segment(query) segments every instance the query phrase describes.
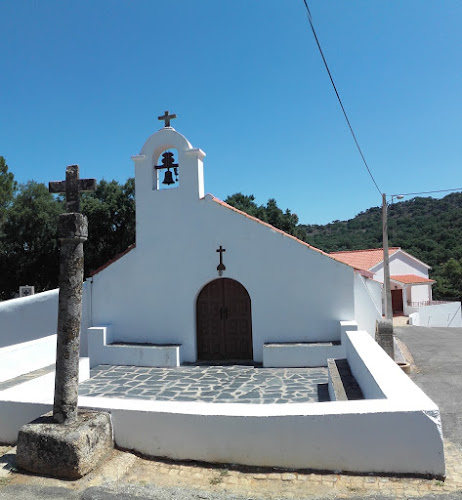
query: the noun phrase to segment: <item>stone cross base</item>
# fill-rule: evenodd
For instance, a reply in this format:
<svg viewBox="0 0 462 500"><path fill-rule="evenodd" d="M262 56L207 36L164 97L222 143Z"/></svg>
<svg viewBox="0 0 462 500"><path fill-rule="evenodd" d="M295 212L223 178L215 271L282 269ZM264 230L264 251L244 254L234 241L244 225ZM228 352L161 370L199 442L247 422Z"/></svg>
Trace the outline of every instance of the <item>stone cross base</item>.
<svg viewBox="0 0 462 500"><path fill-rule="evenodd" d="M77 480L93 470L106 458L113 448L112 425L109 413L79 410L77 419L74 423L67 425L57 424L49 413L22 427L18 436L16 463L19 467L33 473L64 479Z"/></svg>

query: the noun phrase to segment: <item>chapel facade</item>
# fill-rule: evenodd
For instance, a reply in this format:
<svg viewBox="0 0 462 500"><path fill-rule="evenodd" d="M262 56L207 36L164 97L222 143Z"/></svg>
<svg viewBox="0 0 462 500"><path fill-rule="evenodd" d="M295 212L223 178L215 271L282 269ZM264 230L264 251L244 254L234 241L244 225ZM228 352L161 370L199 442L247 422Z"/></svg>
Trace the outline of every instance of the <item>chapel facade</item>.
<svg viewBox="0 0 462 500"><path fill-rule="evenodd" d="M111 326L111 342L166 346L171 345L180 346L180 361L239 360L262 361L264 344L281 343L336 341L340 339L339 321L356 320L359 326L373 334L380 307L380 293L371 292L374 284L351 267L336 260L327 254L287 234L224 203L204 190L204 151L192 146L189 141L166 122L166 126L149 137L139 153L132 157L135 164L136 206L136 244L119 258L95 272L87 284L86 301L92 303L86 308L92 311L88 321L90 327Z"/></svg>

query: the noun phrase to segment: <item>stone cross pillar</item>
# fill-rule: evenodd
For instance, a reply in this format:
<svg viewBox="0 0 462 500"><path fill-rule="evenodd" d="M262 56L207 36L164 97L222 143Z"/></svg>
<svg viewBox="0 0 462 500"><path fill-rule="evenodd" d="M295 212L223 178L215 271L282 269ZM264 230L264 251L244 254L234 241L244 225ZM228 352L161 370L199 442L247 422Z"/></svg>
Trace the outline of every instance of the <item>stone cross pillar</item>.
<svg viewBox="0 0 462 500"><path fill-rule="evenodd" d="M74 422L77 417L78 384L79 376L80 329L82 309L82 291L84 275L83 256L83 243L88 237L88 226L86 217L79 213L60 214L58 230L58 236L60 244L59 299L56 371L53 416L58 423L68 424Z"/></svg>
<svg viewBox="0 0 462 500"><path fill-rule="evenodd" d="M96 189L96 179L79 179L79 165L71 165L66 168L66 181L50 182L49 191L55 193L66 192L66 207L69 213L62 214L59 219L58 236L60 243L59 302L58 314L56 371L53 416L57 423L70 424L77 420L77 411L79 368L80 330L82 307L82 291L84 275L84 266L83 243L88 237L88 225L86 217L80 213L80 191L90 191Z"/></svg>
<svg viewBox="0 0 462 500"><path fill-rule="evenodd" d="M108 413L86 410L77 411L78 394L80 327L82 309L83 267L83 243L87 238L87 218L79 213L79 192L96 189L96 180L92 179L79 180L79 172L77 164L66 168L66 181L50 183L50 192L66 192L67 209L69 213L62 214L59 219L58 234L60 242L60 259L58 329L55 394L53 411L23 426L18 433L16 464L23 469L38 474L64 479L77 480L98 466L110 453L113 448L113 437L111 417Z"/></svg>

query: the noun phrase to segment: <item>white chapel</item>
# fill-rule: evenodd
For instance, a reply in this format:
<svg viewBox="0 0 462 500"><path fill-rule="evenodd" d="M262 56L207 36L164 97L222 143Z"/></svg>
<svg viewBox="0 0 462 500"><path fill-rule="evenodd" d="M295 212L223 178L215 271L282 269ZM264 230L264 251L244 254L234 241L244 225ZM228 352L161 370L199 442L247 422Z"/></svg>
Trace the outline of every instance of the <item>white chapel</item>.
<svg viewBox="0 0 462 500"><path fill-rule="evenodd" d="M84 325L88 325L88 356L111 344L148 344L163 349L163 355L169 357L168 350L174 350L175 363L214 360L263 360L264 346L274 343L334 342L340 340L339 321L356 321L359 327L373 333L381 309L380 287L349 265L339 262L327 254L222 202L204 191L204 151L192 146L186 138L170 126L165 126L148 138L138 155L134 155L136 194L136 243L120 256L96 271L86 283ZM104 357L90 363L115 361Z"/></svg>

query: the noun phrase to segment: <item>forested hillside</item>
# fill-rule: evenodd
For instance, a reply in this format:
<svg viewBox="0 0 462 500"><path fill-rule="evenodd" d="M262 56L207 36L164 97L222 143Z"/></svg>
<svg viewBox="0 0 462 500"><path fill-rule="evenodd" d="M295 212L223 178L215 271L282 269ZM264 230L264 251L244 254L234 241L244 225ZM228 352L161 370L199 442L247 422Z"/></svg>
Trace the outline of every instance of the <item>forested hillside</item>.
<svg viewBox="0 0 462 500"><path fill-rule="evenodd" d="M64 209L63 198L50 195L45 185L34 181L18 186L4 159L0 155L0 300L11 298L17 292L20 285L33 285L40 291L56 287L58 278L58 243L56 237L58 217ZM437 282L434 291L434 298L462 299L462 193L453 193L442 199L422 198L396 203L389 207L389 240L391 246L400 246L405 250L433 267L431 275ZM254 196L237 193L224 200L229 204L279 228L327 252L341 250L382 247L381 207L370 208L349 221L337 221L323 226L299 224L298 216L289 209L283 210L279 208L275 199L269 199L266 205L256 205ZM113 181L99 181L96 192L82 194L81 210L89 218L89 237L85 247L85 272L87 276L135 241L135 225L134 178L123 184Z"/></svg>
<svg viewBox="0 0 462 500"><path fill-rule="evenodd" d="M434 287L434 297L460 300L462 296L462 193L452 193L441 199L416 197L410 200L396 203L388 207L389 235L389 246L398 246L433 267L430 276L438 282ZM382 207L371 208L346 221L335 221L326 225L312 225L298 224L298 217L289 210L284 211L274 208L275 200L269 200L267 205L256 206L253 197L237 194L227 198L227 202L288 232L327 252L342 250L350 250L382 247ZM283 228L281 222L285 223Z"/></svg>

